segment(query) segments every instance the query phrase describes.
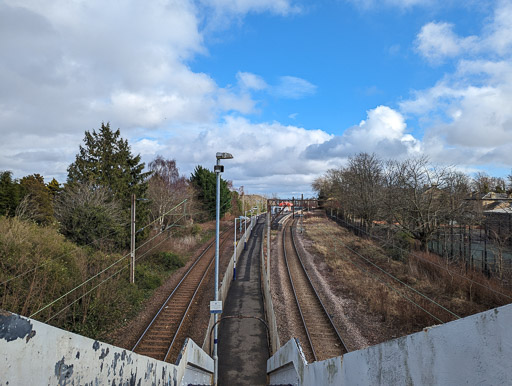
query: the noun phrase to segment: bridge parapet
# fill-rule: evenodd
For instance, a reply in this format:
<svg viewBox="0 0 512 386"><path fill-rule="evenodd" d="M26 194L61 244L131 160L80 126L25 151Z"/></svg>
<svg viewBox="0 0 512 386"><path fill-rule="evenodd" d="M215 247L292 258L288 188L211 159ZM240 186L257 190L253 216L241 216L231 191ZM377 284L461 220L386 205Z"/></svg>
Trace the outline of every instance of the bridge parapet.
<svg viewBox="0 0 512 386"><path fill-rule="evenodd" d="M267 368L270 384L317 385L437 385L471 384L492 385L512 384L512 367L509 362L512 355L512 304L507 305L444 324L425 329L420 332L389 341L338 357L319 362L307 363L301 351L298 341L290 340L278 350L276 354L267 361Z"/></svg>
<svg viewBox="0 0 512 386"><path fill-rule="evenodd" d="M195 384L211 384L214 364L212 359L196 344L191 340L186 341L176 365L146 357L121 348L94 340L56 328L38 321L0 310L0 385L35 385L40 384L65 385L105 384L162 385Z"/></svg>

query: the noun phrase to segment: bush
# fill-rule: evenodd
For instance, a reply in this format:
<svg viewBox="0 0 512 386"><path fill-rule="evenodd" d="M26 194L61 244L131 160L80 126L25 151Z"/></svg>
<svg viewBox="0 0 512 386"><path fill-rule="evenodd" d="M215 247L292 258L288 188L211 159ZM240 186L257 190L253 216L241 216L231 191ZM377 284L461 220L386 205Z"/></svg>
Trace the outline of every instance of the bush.
<svg viewBox="0 0 512 386"><path fill-rule="evenodd" d="M167 270L173 271L179 268L184 266L184 263L179 255L171 252L161 252L156 254L152 260L155 264L160 265Z"/></svg>
<svg viewBox="0 0 512 386"><path fill-rule="evenodd" d="M410 253L412 244L414 241L411 236L404 232L399 231L393 235L392 240L389 244L384 247L385 253L389 256L394 260L399 261L405 261Z"/></svg>
<svg viewBox="0 0 512 386"><path fill-rule="evenodd" d="M145 290L153 290L157 288L162 285L162 280L158 273L153 270L146 264L142 264L137 266L136 265L135 274L135 282L138 288Z"/></svg>

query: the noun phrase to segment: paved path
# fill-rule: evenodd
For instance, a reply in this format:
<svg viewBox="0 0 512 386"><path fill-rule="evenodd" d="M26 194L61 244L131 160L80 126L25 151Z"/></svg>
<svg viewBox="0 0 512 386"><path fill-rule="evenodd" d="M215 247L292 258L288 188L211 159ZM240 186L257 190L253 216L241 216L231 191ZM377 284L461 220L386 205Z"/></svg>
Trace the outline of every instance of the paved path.
<svg viewBox="0 0 512 386"><path fill-rule="evenodd" d="M269 356L269 352L266 328L260 321L253 319L227 319L220 322L219 335L219 376L218 381L220 386L229 385L266 385L266 362ZM237 265L237 278L230 286L222 317L239 315L259 317L265 320L262 296L260 288L260 266L261 240L264 223L263 216L257 223L247 244L247 250L241 255Z"/></svg>

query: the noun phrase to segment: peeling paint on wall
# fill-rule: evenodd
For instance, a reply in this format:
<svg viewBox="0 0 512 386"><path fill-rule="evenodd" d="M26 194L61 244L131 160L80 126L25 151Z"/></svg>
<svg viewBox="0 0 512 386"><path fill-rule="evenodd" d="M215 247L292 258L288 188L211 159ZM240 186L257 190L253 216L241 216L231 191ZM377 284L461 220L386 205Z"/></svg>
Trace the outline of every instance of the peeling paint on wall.
<svg viewBox="0 0 512 386"><path fill-rule="evenodd" d="M13 341L17 339L21 339L26 338L26 344L32 338L34 337L36 333L33 329L33 325L26 319L20 317L20 316L3 311L0 311L0 339L4 339L8 342Z"/></svg>
<svg viewBox="0 0 512 386"><path fill-rule="evenodd" d="M40 322L6 312L0 311L0 386L9 385L30 385L49 384L62 386L67 385L88 385L95 386L104 384L115 385L133 385L178 386L191 372L199 384L211 384L214 362L194 341L188 340L183 348L182 359L177 365L170 364L130 352L124 349L67 332Z"/></svg>

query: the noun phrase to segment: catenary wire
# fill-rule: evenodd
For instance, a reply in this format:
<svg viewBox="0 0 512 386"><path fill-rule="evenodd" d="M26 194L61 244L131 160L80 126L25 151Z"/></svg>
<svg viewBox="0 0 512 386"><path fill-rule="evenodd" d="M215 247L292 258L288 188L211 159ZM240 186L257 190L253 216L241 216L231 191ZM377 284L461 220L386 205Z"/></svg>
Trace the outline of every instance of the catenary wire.
<svg viewBox="0 0 512 386"><path fill-rule="evenodd" d="M402 281L373 262L364 256L348 246L339 240L334 240L339 244L364 260L394 280L400 283L424 298L452 315L460 320L461 317L445 307L438 303L434 300Z"/></svg>
<svg viewBox="0 0 512 386"><path fill-rule="evenodd" d="M398 246L394 246L402 251L409 253L418 259L442 269L445 270L451 274L459 277L488 290L509 299L512 299L512 297L506 294L489 287L474 280L470 278L458 273L447 268L442 265L424 258L424 257L418 255L413 252L408 251ZM368 232L361 228L357 227L357 229L369 235L369 236L384 242L388 241L380 237L372 234ZM332 216L350 226L354 226L343 220L337 217Z"/></svg>
<svg viewBox="0 0 512 386"><path fill-rule="evenodd" d="M128 257L132 253L127 253L119 259L110 265L91 277L75 287L64 294L50 303L40 309L34 313L30 315L31 318L40 313L40 312L54 304L71 293L80 288L109 269L116 265L123 260ZM146 242L135 249L136 251L142 247L165 231L165 229L159 233L155 236Z"/></svg>

